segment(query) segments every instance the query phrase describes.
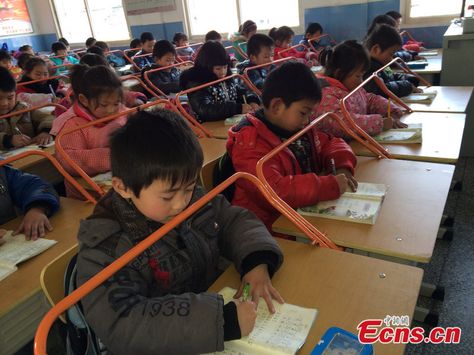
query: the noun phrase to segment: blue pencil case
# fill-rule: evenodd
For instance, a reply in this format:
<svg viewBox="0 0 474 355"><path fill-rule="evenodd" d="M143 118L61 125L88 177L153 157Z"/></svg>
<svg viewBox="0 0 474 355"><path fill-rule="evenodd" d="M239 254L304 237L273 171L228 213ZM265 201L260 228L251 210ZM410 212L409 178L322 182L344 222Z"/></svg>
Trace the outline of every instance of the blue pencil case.
<svg viewBox="0 0 474 355"><path fill-rule="evenodd" d="M406 63L409 69L424 69L428 64L428 62L424 61L420 62L410 62Z"/></svg>
<svg viewBox="0 0 474 355"><path fill-rule="evenodd" d="M357 336L343 329L336 327L330 327L324 334L318 344L311 353L311 355L337 354L366 355L373 355L373 346L370 344L361 344L358 340Z"/></svg>

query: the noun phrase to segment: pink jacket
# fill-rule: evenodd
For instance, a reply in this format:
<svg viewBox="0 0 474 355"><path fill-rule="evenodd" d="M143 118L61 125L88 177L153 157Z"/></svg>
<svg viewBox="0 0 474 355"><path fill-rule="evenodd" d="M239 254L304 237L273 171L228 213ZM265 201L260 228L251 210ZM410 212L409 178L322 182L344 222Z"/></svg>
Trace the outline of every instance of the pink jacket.
<svg viewBox="0 0 474 355"><path fill-rule="evenodd" d="M110 160L109 137L112 132L126 123L126 117L124 116L108 123L104 125L93 126L67 134L61 140L61 145L66 153L75 162L90 176L94 176L98 174L110 171ZM56 135L63 130L69 130L75 127L81 126L96 119L82 106L76 102L69 110L55 120L60 122L56 126ZM60 162L67 171L72 175L77 176L77 172L68 164L60 154L57 154ZM122 107L121 111L125 110Z"/></svg>
<svg viewBox="0 0 474 355"><path fill-rule="evenodd" d="M371 136L381 133L383 126L383 119L388 115L388 100L381 96L369 93L362 88L350 97L346 102L346 106L351 114L356 124ZM343 115L340 108L340 101L351 92L341 82L333 78L325 76L319 76L320 81L322 88L322 97L321 101L315 108L314 118L328 112L334 112L344 119ZM317 125L320 130L337 137L349 138L335 120L327 118ZM400 118L403 114L402 108L391 102L391 116L394 118Z"/></svg>

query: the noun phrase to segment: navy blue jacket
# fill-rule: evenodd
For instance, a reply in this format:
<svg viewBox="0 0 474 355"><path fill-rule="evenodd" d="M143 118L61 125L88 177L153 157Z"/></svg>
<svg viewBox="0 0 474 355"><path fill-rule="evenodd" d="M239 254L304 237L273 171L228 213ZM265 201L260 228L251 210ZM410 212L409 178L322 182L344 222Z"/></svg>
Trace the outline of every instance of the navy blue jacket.
<svg viewBox="0 0 474 355"><path fill-rule="evenodd" d="M270 71L274 69L274 64L273 66L272 64L270 68L263 68L263 67L248 71L248 76L250 80L255 86L256 87L261 90L263 87L266 78L270 72ZM238 72L243 75L246 68L251 67L256 65L252 63L249 61L251 60L247 60L237 65Z"/></svg>

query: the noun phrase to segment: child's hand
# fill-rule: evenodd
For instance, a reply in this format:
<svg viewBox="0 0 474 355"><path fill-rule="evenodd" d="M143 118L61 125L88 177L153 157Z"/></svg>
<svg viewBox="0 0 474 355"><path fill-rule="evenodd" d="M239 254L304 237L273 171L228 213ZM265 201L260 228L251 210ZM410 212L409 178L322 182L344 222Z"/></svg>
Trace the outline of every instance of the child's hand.
<svg viewBox="0 0 474 355"><path fill-rule="evenodd" d="M23 134L16 134L12 136L11 144L16 148L22 147L27 145L30 144L31 140L32 139L28 136Z"/></svg>
<svg viewBox="0 0 474 355"><path fill-rule="evenodd" d="M407 128L408 126L408 125L400 121L400 119L394 119L393 122L393 128L397 129L398 128Z"/></svg>
<svg viewBox="0 0 474 355"><path fill-rule="evenodd" d="M250 105L252 108L252 110L257 110L261 108L261 106L256 103L250 103Z"/></svg>
<svg viewBox="0 0 474 355"><path fill-rule="evenodd" d="M415 93L423 93L423 89L417 87L412 84L412 92Z"/></svg>
<svg viewBox="0 0 474 355"><path fill-rule="evenodd" d="M253 110L252 106L248 104L242 104L242 114L245 114Z"/></svg>
<svg viewBox="0 0 474 355"><path fill-rule="evenodd" d="M349 183L347 177L343 174L339 174L335 176L335 177L338 184L340 193L341 195L346 192L349 187Z"/></svg>
<svg viewBox="0 0 474 355"><path fill-rule="evenodd" d="M342 168L336 170L336 174L344 174L347 179L347 182L352 192L356 192L357 191L358 183L354 176L353 175L348 169Z"/></svg>
<svg viewBox="0 0 474 355"><path fill-rule="evenodd" d="M390 129L393 128L394 122L393 124L393 119L388 117L385 117L383 121L383 130L385 131Z"/></svg>
<svg viewBox="0 0 474 355"><path fill-rule="evenodd" d="M52 231L52 227L46 215L44 210L42 208L34 207L27 211L19 227L14 231L13 235L19 234L23 232L26 236L26 240L35 240L40 237L44 237L47 231Z"/></svg>
<svg viewBox="0 0 474 355"><path fill-rule="evenodd" d="M8 231L4 229L0 229L0 246L4 244L5 244L5 239L4 241L3 237L7 232Z"/></svg>
<svg viewBox="0 0 474 355"><path fill-rule="evenodd" d="M35 137L32 142L37 144L40 145L45 145L50 144L53 140L53 136L48 133L44 132L42 132Z"/></svg>
<svg viewBox="0 0 474 355"><path fill-rule="evenodd" d="M239 289L233 298L240 298L243 292L244 285L248 283L250 286L250 292L252 297L252 301L257 305L260 297L263 297L267 305L268 309L271 313L275 313L275 309L273 304L272 299L273 298L281 304L285 302L279 293L272 285L268 272L268 268L266 264L260 264L243 276L241 284Z"/></svg>
<svg viewBox="0 0 474 355"><path fill-rule="evenodd" d="M426 57L421 56L417 55L414 57L414 60L426 60Z"/></svg>
<svg viewBox="0 0 474 355"><path fill-rule="evenodd" d="M242 302L238 300L234 300L237 309L237 313L239 325L242 337L249 335L254 328L257 315L256 309L256 305L252 302L248 301L246 302Z"/></svg>

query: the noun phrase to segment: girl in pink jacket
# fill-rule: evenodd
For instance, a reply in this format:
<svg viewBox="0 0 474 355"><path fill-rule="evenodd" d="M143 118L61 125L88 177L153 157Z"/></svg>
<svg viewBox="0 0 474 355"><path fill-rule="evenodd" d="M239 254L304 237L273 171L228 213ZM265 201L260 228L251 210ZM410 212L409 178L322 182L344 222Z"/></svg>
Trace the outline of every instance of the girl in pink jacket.
<svg viewBox="0 0 474 355"><path fill-rule="evenodd" d="M81 126L98 119L113 115L126 109L122 104L123 91L120 80L110 68L104 66L90 67L78 64L71 75L71 79L77 99L71 108L55 120L53 130L55 134ZM61 139L61 144L66 154L90 176L110 171L110 159L109 138L110 134L126 122L126 117L121 117L108 123L92 126L64 135ZM73 175L78 176L77 172L58 153L58 159L66 170Z"/></svg>
<svg viewBox="0 0 474 355"><path fill-rule="evenodd" d="M362 83L364 75L369 67L370 61L366 49L360 44L353 40L349 40L341 43L332 49L328 48L321 52L320 61L325 68L325 74L319 77L322 90L322 100L315 108L315 118L327 112L335 112L345 120L340 108L340 101ZM400 120L403 110L392 102L390 119L388 116L388 100L381 96L370 93L361 88L346 101L346 107L357 125L370 135L378 135L384 130L407 127ZM338 137L349 138L334 119L328 118L321 121L318 126L320 130Z"/></svg>

